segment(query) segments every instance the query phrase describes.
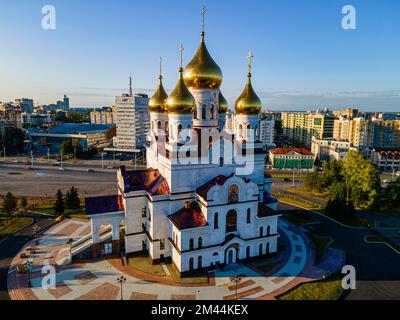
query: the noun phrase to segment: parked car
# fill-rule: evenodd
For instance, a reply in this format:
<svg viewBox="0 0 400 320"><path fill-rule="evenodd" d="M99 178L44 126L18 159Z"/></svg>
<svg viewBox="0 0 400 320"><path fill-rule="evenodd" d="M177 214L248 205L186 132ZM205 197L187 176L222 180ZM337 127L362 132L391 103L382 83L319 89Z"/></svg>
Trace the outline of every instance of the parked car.
<svg viewBox="0 0 400 320"><path fill-rule="evenodd" d="M24 165L31 165L31 162L30 161L26 161L25 160Z"/></svg>
<svg viewBox="0 0 400 320"><path fill-rule="evenodd" d="M95 171L95 170L90 168L86 170L88 171L86 172L90 173L94 173Z"/></svg>
<svg viewBox="0 0 400 320"><path fill-rule="evenodd" d="M28 170L32 170L32 167L30 166L25 166L25 168L23 169Z"/></svg>

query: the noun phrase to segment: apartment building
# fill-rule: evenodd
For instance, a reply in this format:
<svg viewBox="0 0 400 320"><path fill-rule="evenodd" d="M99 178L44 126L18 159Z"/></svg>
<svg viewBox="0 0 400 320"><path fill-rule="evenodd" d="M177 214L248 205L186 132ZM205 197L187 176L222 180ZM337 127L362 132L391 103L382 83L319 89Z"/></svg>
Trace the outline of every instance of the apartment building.
<svg viewBox="0 0 400 320"><path fill-rule="evenodd" d="M340 117L334 121L334 128L333 139L338 140L349 141L353 146L358 147L383 148L400 148L400 120L385 120L374 118L368 120L361 118L348 119L343 117Z"/></svg>
<svg viewBox="0 0 400 320"><path fill-rule="evenodd" d="M114 124L114 119L113 112L112 108L104 108L106 109L99 110L95 110L90 112L90 120L91 124Z"/></svg>
<svg viewBox="0 0 400 320"><path fill-rule="evenodd" d="M318 112L314 113L308 112L282 112L282 127L284 136L293 141L299 142L309 147L311 146L312 138L313 136L320 139L329 138L333 138L334 124L334 116L328 111L322 113Z"/></svg>

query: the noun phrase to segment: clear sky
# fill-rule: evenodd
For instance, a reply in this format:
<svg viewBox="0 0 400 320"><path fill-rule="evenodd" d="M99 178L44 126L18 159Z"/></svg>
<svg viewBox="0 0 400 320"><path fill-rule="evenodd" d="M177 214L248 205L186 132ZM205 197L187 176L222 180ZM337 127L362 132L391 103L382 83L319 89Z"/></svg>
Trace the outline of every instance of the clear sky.
<svg viewBox="0 0 400 320"><path fill-rule="evenodd" d="M168 92L174 87L178 76L179 44L185 44L184 61L188 63L198 46L201 29L201 5L207 5L206 24L206 43L213 57L221 66L224 76L222 91L232 106L244 86L247 69L247 54L250 49L254 53L253 68L253 84L265 107L274 110L303 110L307 108L326 107L336 108L353 106L363 110L400 111L400 1L396 0L210 0L201 1L175 0L42 0L1 0L0 37L1 41L0 62L0 101L10 101L17 97L29 97L40 103L53 103L64 94L70 95L72 106L101 106L113 104L114 96L128 90L128 77L132 72L134 90L151 94L157 84L159 56L163 56L165 85ZM42 7L47 4L54 5L57 11L56 30L46 31L41 28ZM357 10L357 30L344 30L341 25L342 6L352 4Z"/></svg>

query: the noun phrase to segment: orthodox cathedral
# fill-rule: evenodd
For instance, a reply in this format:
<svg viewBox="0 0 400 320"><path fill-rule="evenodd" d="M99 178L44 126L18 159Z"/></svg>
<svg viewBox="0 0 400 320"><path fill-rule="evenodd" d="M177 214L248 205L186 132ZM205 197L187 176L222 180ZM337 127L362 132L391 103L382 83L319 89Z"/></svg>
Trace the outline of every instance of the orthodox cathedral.
<svg viewBox="0 0 400 320"><path fill-rule="evenodd" d="M226 129L227 102L220 90L223 79L222 71L210 55L205 43L204 14L200 45L186 69L182 67L183 46L180 51L181 59L177 83L172 92L168 95L163 86L161 68L158 87L149 102L150 122L150 131L146 147L147 169L130 171L123 167L117 171L118 196L87 198L86 205L92 224L92 244L94 257L106 251L102 244L102 224L112 225L112 240L107 247L110 252L118 252L122 246L127 257L147 253L154 263L172 262L181 275L188 274L267 255L277 251L278 227L277 201L270 193L272 180L264 171L265 153L258 137L259 132L258 123L262 103L252 87L251 61L253 56L249 54L247 84L235 104L234 133Z"/></svg>

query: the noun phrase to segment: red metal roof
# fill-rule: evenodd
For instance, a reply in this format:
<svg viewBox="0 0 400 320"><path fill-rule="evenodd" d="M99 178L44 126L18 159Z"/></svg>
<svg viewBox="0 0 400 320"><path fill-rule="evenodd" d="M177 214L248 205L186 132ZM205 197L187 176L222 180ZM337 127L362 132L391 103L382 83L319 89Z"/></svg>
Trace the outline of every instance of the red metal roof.
<svg viewBox="0 0 400 320"><path fill-rule="evenodd" d="M270 152L273 154L287 154L291 152L295 152L300 154L303 155L312 155L312 153L308 150L304 148L275 148L277 149L272 149Z"/></svg>
<svg viewBox="0 0 400 320"><path fill-rule="evenodd" d="M207 194L210 189L214 186L218 184L219 185L223 185L227 180L233 176L233 174L232 174L229 176L219 175L197 189L196 193L202 197L202 198L207 199Z"/></svg>
<svg viewBox="0 0 400 320"><path fill-rule="evenodd" d="M170 221L180 230L193 228L200 227L208 225L207 221L204 216L202 212L198 203L192 202L188 208L184 208L169 216Z"/></svg>
<svg viewBox="0 0 400 320"><path fill-rule="evenodd" d="M166 195L170 194L170 189L168 183L164 177L160 173L158 169L154 169L150 168L149 169L132 171L128 171L123 167L121 167L121 171L124 179L124 186L125 192L145 190L152 195Z"/></svg>

